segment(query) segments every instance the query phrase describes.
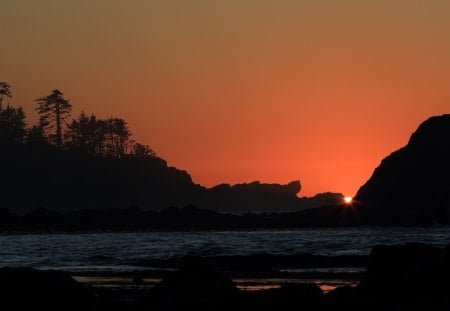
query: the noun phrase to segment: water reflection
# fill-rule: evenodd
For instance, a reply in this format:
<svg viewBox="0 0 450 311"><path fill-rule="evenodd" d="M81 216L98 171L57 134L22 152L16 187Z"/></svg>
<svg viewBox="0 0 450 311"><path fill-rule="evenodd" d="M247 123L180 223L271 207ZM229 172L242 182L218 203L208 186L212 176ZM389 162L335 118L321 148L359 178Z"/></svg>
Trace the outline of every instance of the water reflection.
<svg viewBox="0 0 450 311"><path fill-rule="evenodd" d="M343 286L355 286L359 283L355 280L349 280L333 279L329 280L315 279L297 279L275 278L236 278L232 280L236 285L238 289L245 291L257 291L274 289L279 288L284 284L297 284L314 283L325 293ZM144 278L142 284L135 284L131 277L121 276L74 276L74 279L81 284L97 287L118 288L125 289L148 288L154 287L157 283L161 282L161 278Z"/></svg>

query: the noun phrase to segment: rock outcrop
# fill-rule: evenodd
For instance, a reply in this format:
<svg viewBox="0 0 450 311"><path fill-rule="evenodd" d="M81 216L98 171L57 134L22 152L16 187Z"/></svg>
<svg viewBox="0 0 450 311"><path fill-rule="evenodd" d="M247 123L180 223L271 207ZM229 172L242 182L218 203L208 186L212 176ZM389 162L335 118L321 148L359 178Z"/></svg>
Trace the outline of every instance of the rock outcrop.
<svg viewBox="0 0 450 311"><path fill-rule="evenodd" d="M366 215L366 219L378 223L382 222L413 224L449 223L450 219L450 114L430 118L421 124L417 130L411 137L407 145L385 158L375 170L372 176L359 190L354 201L361 206L361 211Z"/></svg>
<svg viewBox="0 0 450 311"><path fill-rule="evenodd" d="M175 274L162 279L162 280L155 288L153 294L154 299L153 303L157 310L237 310L240 303L240 295L239 291L230 278L214 270L214 268L203 262L199 259L186 264L182 267Z"/></svg>
<svg viewBox="0 0 450 311"><path fill-rule="evenodd" d="M64 273L56 271L42 271L29 268L2 268L0 271L0 298L3 306L7 307L8 305L13 310L81 310L80 306L89 300L88 296L80 285L73 279Z"/></svg>

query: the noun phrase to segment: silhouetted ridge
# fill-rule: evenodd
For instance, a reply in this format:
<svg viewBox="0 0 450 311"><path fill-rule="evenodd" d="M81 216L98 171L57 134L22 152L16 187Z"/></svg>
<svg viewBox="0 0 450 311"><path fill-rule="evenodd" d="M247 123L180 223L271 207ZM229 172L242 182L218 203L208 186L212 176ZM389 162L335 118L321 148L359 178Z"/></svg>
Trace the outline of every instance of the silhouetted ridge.
<svg viewBox="0 0 450 311"><path fill-rule="evenodd" d="M83 209L125 207L136 205L146 209L159 209L174 205L186 205L194 198L198 197L203 188L193 183L190 175L183 171L168 166L164 160L156 157L141 157L133 155L129 155L122 158L105 158L58 151L41 152L25 149L16 151L2 152L0 156L2 177L0 181L2 206L17 212L25 212L40 207L58 211L66 211Z"/></svg>
<svg viewBox="0 0 450 311"><path fill-rule="evenodd" d="M277 184L267 184L256 181L251 183L237 184L232 186L228 184L222 184L209 189L206 191L202 201L198 206L207 208L212 206L215 210L224 211L242 212L244 211L263 212L286 211L297 211L304 209L300 199L296 196L300 192L301 186L300 181L294 181L285 185Z"/></svg>
<svg viewBox="0 0 450 311"><path fill-rule="evenodd" d="M434 116L428 119L421 124L416 131L412 134L407 146L410 148L414 148L421 149L428 148L428 153L436 151L444 151L449 152L450 148L450 114L446 114L439 116Z"/></svg>
<svg viewBox="0 0 450 311"><path fill-rule="evenodd" d="M385 158L375 170L372 176L359 190L355 198L363 211L367 211L371 216L373 220L406 223L446 223L450 218L450 114L432 117L422 123L410 139L407 145Z"/></svg>
<svg viewBox="0 0 450 311"><path fill-rule="evenodd" d="M341 199L341 194L319 195L311 199L307 198L298 199L297 194L300 190L300 181L295 181L286 185L254 183L231 186L222 185L209 189L196 184L187 172L169 166L148 146L135 141L127 122L123 118L113 117L103 119L83 112L77 117L69 121L73 103L59 90L55 89L48 94L35 100L39 117L38 123L30 128L27 125L25 113L21 107L17 108L2 103L13 97L8 83L0 82L0 204L0 208L10 208L12 212L22 214L41 207L37 214L49 218L45 210L61 213L69 211L87 209L125 208L131 206L138 206L145 210L159 210L173 206L185 206L194 204L204 209L239 212L269 212L296 211L324 204L331 204ZM8 221L0 219L0 225L7 227ZM14 217L5 213L5 220Z"/></svg>

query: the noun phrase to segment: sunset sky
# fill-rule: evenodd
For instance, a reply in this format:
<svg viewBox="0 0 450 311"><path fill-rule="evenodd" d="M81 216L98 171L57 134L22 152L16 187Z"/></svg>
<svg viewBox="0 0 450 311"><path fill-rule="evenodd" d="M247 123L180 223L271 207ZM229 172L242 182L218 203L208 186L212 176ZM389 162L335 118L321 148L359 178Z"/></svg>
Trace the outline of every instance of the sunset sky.
<svg viewBox="0 0 450 311"><path fill-rule="evenodd" d="M332 191L352 195L370 176L383 157L407 143L410 134L429 116L450 112L450 0L305 1L297 0L202 0L70 0L2 0L0 11L0 81L7 81L11 86L14 97L10 104L24 106L31 125L36 119L34 99L45 95L57 87L72 101L75 116L83 110L101 117L120 116L127 120L137 140L150 146L171 165L188 171L196 182L206 186L255 181L283 183L299 179L303 186L300 196Z"/></svg>

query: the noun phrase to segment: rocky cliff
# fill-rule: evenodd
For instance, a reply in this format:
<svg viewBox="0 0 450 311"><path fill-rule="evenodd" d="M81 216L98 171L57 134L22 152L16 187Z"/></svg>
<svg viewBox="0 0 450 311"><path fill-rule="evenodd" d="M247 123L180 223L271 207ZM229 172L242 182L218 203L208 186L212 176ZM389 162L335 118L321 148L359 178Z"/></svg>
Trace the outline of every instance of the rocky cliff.
<svg viewBox="0 0 450 311"><path fill-rule="evenodd" d="M417 222L434 223L447 222L450 217L450 114L432 117L422 123L412 135L407 145L383 159L370 178L358 191L355 200L362 210L370 214L376 219L388 217L395 222Z"/></svg>

